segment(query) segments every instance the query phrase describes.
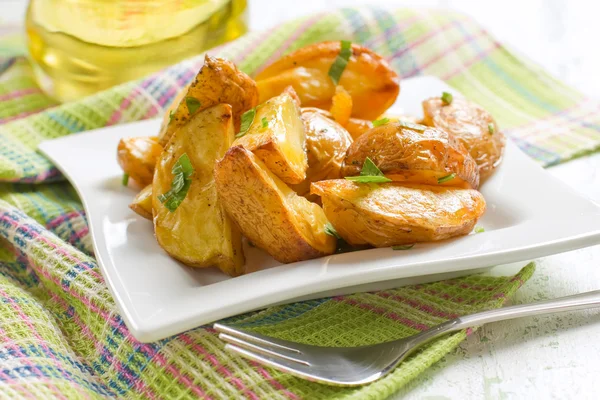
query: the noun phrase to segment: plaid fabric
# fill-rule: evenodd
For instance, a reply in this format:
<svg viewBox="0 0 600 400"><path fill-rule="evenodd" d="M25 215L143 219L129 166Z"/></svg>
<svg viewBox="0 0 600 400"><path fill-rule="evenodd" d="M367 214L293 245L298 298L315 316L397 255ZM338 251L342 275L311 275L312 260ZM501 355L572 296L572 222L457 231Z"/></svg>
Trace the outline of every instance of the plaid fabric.
<svg viewBox="0 0 600 400"><path fill-rule="evenodd" d="M471 332L460 332L431 343L386 378L358 389L333 388L300 380L228 354L210 327L205 326L155 343L143 344L135 340L124 325L94 260L84 211L73 189L47 160L35 151L39 141L104 126L159 116L202 64L200 56L138 81L128 83L71 104L57 105L36 87L17 35L0 26L0 35L11 32L0 45L0 178L0 230L0 390L4 398L190 398L375 399L388 397L454 348ZM461 15L428 11L367 9L343 9L338 12L299 19L264 32L255 32L210 52L231 59L250 74L287 52L319 40L348 39L367 45L383 55L404 78L421 74L437 75L496 115L501 127L529 154L545 166L597 149L600 143L598 104L552 79L537 67L511 54L473 21ZM530 264L514 277L492 277L476 276L373 293L356 294L274 307L232 318L226 321L271 336L321 345L350 346L380 342L409 335L457 315L501 306L535 270Z"/></svg>

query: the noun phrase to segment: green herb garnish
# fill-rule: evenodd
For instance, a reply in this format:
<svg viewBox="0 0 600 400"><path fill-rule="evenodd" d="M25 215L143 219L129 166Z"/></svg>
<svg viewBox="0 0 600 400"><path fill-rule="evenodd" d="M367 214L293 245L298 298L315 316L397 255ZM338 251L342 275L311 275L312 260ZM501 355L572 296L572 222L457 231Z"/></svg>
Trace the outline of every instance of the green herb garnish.
<svg viewBox="0 0 600 400"><path fill-rule="evenodd" d="M200 108L201 104L199 100L193 97L186 97L185 99L189 114L192 115Z"/></svg>
<svg viewBox="0 0 600 400"><path fill-rule="evenodd" d="M165 205L165 206L170 212L174 212L183 201L185 198L191 184L191 175L193 174L194 170L188 155L184 152L179 158L172 167L172 173L174 177L171 183L171 189L167 192L158 196L158 200Z"/></svg>
<svg viewBox="0 0 600 400"><path fill-rule="evenodd" d="M491 135L495 133L495 128L493 123L488 123L488 130Z"/></svg>
<svg viewBox="0 0 600 400"><path fill-rule="evenodd" d="M444 105L448 105L452 103L453 99L453 98L452 94L447 92L443 92L441 99L444 104Z"/></svg>
<svg viewBox="0 0 600 400"><path fill-rule="evenodd" d="M476 226L474 230L476 234L477 233L481 233L486 231L485 230L483 227L477 226Z"/></svg>
<svg viewBox="0 0 600 400"><path fill-rule="evenodd" d="M174 110L171 110L169 113L169 122L171 122L174 116Z"/></svg>
<svg viewBox="0 0 600 400"><path fill-rule="evenodd" d="M381 171L373 162L368 156L363 164L361 171L359 176L353 176L345 177L345 179L356 182L361 183L380 183L391 182L392 180L386 177Z"/></svg>
<svg viewBox="0 0 600 400"><path fill-rule="evenodd" d="M450 174L437 179L438 184L444 183L453 179L457 176L456 175L455 173L452 173Z"/></svg>
<svg viewBox="0 0 600 400"><path fill-rule="evenodd" d="M425 131L427 128L426 126L419 124L414 123L407 121L398 121L398 124L403 127L406 128L421 132Z"/></svg>
<svg viewBox="0 0 600 400"><path fill-rule="evenodd" d="M334 61L329 70L329 75L335 85L337 86L342 75L347 65L348 61L352 54L351 46L351 42L342 40L341 43L341 48L340 52Z"/></svg>
<svg viewBox="0 0 600 400"><path fill-rule="evenodd" d="M236 135L236 139L237 138L244 136L247 132L252 124L255 118L256 114L256 108L252 108L244 113L241 118L240 132Z"/></svg>
<svg viewBox="0 0 600 400"><path fill-rule="evenodd" d="M325 233L338 239L342 239L340 235L338 234L336 230L330 222L327 222L324 228Z"/></svg>
<svg viewBox="0 0 600 400"><path fill-rule="evenodd" d="M129 175L126 173L124 173L122 179L122 184L123 186L127 186L128 184L129 179Z"/></svg>
<svg viewBox="0 0 600 400"><path fill-rule="evenodd" d="M268 121L266 117L263 117L261 120L262 128L267 128L268 126Z"/></svg>
<svg viewBox="0 0 600 400"><path fill-rule="evenodd" d="M414 244L409 244L411 245L402 245L392 246L392 249L395 250L409 250L413 248L414 246Z"/></svg>
<svg viewBox="0 0 600 400"><path fill-rule="evenodd" d="M390 120L390 119L386 117L384 118L372 121L373 126L376 127L387 124Z"/></svg>

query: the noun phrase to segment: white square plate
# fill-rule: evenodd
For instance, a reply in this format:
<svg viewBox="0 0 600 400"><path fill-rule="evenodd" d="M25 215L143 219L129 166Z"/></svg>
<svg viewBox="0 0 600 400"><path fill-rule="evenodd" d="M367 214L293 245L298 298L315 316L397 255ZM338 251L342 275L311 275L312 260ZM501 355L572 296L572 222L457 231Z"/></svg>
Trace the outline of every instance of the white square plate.
<svg viewBox="0 0 600 400"><path fill-rule="evenodd" d="M417 245L409 251L393 251L390 247L336 255L282 266L258 249L246 247L247 265L255 272L231 279L215 269L192 269L170 258L156 243L151 223L134 214L128 207L135 193L134 189L121 186L122 173L116 161L116 150L119 139L129 136L157 135L160 123L159 119L140 122L96 130L42 143L39 148L63 173L77 189L86 210L98 263L126 323L133 335L141 341L154 341L226 317L275 304L329 295L390 288L407 282L452 276L479 268L534 258L600 243L600 207L549 175L510 141L507 146L505 159L494 175L480 188L487 202L487 210L479 225L485 228L485 232L442 242ZM422 77L403 81L401 94L394 108L399 112L421 115L420 103L424 99L452 89L436 78Z"/></svg>

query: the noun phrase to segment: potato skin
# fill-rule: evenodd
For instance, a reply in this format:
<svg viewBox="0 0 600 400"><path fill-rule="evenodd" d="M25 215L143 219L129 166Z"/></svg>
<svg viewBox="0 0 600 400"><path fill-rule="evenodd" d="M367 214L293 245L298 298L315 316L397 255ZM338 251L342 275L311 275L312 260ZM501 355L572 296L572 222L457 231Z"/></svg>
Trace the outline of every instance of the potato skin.
<svg viewBox="0 0 600 400"><path fill-rule="evenodd" d="M139 215L144 218L152 221L153 216L152 211L152 184L150 184L145 187L137 194L132 202L129 206L130 209L135 212Z"/></svg>
<svg viewBox="0 0 600 400"><path fill-rule="evenodd" d="M445 106L440 98L429 98L422 103L424 114L424 124L445 130L453 135L462 142L478 165L482 181L489 176L502 160L506 139L505 135L500 131L494 119L484 108L461 97L455 96L451 104ZM493 133L490 133L489 124L493 125Z"/></svg>
<svg viewBox="0 0 600 400"><path fill-rule="evenodd" d="M335 93L335 86L328 74L330 68L341 49L340 41L328 41L307 46L283 57L269 66L257 75L256 79L261 102L279 94L289 85L293 86L305 107L316 107L329 110L331 106L331 100ZM353 117L371 120L375 119L391 106L395 101L400 89L400 81L398 76L381 56L367 48L356 44L352 44L352 55L338 83L351 94L353 105Z"/></svg>
<svg viewBox="0 0 600 400"><path fill-rule="evenodd" d="M257 107L256 115L252 124L245 135L235 140L233 146L240 145L253 152L264 162L271 171L286 183L295 184L302 182L306 177L308 163L305 151L305 143L306 139L304 126L299 108L291 91L287 91L271 99ZM262 128L262 118L265 118L268 124L266 128Z"/></svg>
<svg viewBox="0 0 600 400"><path fill-rule="evenodd" d="M234 132L239 131L241 115L258 104L258 90L254 81L247 75L238 69L231 61L206 55L204 63L193 82L189 85L185 94L178 96L179 101L170 118L169 116L170 110L165 117L164 122L159 135L159 143L164 146L169 140L173 133L187 122L191 117L185 98L192 97L199 101L200 105L196 112L223 103L232 105L233 112Z"/></svg>
<svg viewBox="0 0 600 400"><path fill-rule="evenodd" d="M244 273L244 260L240 233L226 214L218 198L213 175L214 166L217 160L223 156L233 140L232 107L227 104L220 104L204 110L194 115L188 123L174 133L161 156L155 172L152 189L152 204L155 235L160 246L173 257L191 267L208 267L217 266L228 275L235 276ZM170 189L173 180L172 167L184 152L188 155L194 170L185 200L171 213L157 197Z"/></svg>
<svg viewBox="0 0 600 400"><path fill-rule="evenodd" d="M410 185L393 182L382 184L362 184L339 179L318 182L311 184L311 192L321 196L325 214L340 235L351 245L358 246L367 244L376 247L383 247L441 240L469 233L485 210L485 200L478 191L470 189L461 189L422 185Z"/></svg>
<svg viewBox="0 0 600 400"><path fill-rule="evenodd" d="M310 183L322 180L331 179L336 179L341 177L341 167L348 148L352 143L352 139L349 133L339 124L332 120L325 117L319 112L309 108L310 109L303 109L302 114L306 135L306 151L308 159L308 169L306 173L306 178L302 183L290 186L299 194L304 195L308 194L310 190Z"/></svg>
<svg viewBox="0 0 600 400"><path fill-rule="evenodd" d="M117 160L124 173L141 185L147 185L151 183L156 163L158 158L163 150L163 148L157 141L157 137L133 137L131 138L124 138L119 141L117 152Z"/></svg>
<svg viewBox="0 0 600 400"><path fill-rule="evenodd" d="M348 132L353 139L355 140L364 133L374 127L373 126L372 121L356 118L350 118L347 123L347 124L343 126ZM302 113L309 112L318 112L323 116L329 119L334 120L333 115L328 111L319 108L313 107L302 107Z"/></svg>
<svg viewBox="0 0 600 400"><path fill-rule="evenodd" d="M461 143L451 135L440 129L416 125L414 129L401 122L389 122L389 123L373 128L358 138L348 149L342 170L342 176L353 176L358 175L367 156L375 163L384 174L393 180L425 184L463 187L476 189L479 184L479 172L475 162ZM453 173L455 178L442 183L437 180Z"/></svg>
<svg viewBox="0 0 600 400"><path fill-rule="evenodd" d="M215 178L218 194L228 214L237 224L242 232L253 244L267 252L279 262L288 263L305 260L332 254L336 247L336 240L324 232L327 221L321 207L297 195L266 167L253 153L241 146L234 146L229 149L222 160L217 163L215 170Z"/></svg>

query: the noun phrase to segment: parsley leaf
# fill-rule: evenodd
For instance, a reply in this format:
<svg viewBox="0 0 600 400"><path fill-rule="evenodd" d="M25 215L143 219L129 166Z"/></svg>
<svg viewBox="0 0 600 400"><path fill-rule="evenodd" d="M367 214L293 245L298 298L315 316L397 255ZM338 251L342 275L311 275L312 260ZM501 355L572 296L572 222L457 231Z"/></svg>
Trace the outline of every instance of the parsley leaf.
<svg viewBox="0 0 600 400"><path fill-rule="evenodd" d="M451 180L455 178L456 176L455 172L437 179L438 184L440 184Z"/></svg>
<svg viewBox="0 0 600 400"><path fill-rule="evenodd" d="M414 244L409 244L411 245L402 245L392 246L392 249L395 250L408 250L413 248L414 246Z"/></svg>
<svg viewBox="0 0 600 400"><path fill-rule="evenodd" d="M186 97L185 99L189 114L191 115L195 114L197 110L201 107L201 104L199 100L193 97Z"/></svg>
<svg viewBox="0 0 600 400"><path fill-rule="evenodd" d="M325 233L338 239L342 239L341 237L330 222L327 222L324 228Z"/></svg>
<svg viewBox="0 0 600 400"><path fill-rule="evenodd" d="M244 136L247 132L252 124L255 118L256 114L256 108L252 108L244 113L241 118L240 132L234 137L238 138Z"/></svg>
<svg viewBox="0 0 600 400"><path fill-rule="evenodd" d="M372 121L373 126L376 127L387 124L390 120L390 119L386 117L384 118Z"/></svg>
<svg viewBox="0 0 600 400"><path fill-rule="evenodd" d="M353 181L361 183L380 183L391 182L392 180L386 177L373 162L368 156L364 161L362 169L359 176L353 176L345 177L346 181L347 180Z"/></svg>
<svg viewBox="0 0 600 400"><path fill-rule="evenodd" d="M185 152L178 159L173 166L171 171L174 177L171 183L171 189L165 193L158 196L158 200L165 205L165 206L170 212L174 212L184 200L191 184L191 175L195 172L188 156Z"/></svg>
<svg viewBox="0 0 600 400"><path fill-rule="evenodd" d="M268 121L266 117L263 117L261 120L262 128L267 128L268 126Z"/></svg>
<svg viewBox="0 0 600 400"><path fill-rule="evenodd" d="M477 233L481 233L486 231L485 230L483 227L477 226L476 226L474 230L476 234Z"/></svg>
<svg viewBox="0 0 600 400"><path fill-rule="evenodd" d="M453 99L453 98L452 94L447 92L443 92L441 98L444 105L448 105L452 103Z"/></svg>
<svg viewBox="0 0 600 400"><path fill-rule="evenodd" d="M174 110L171 110L169 113L169 121L170 123L173 119L174 115Z"/></svg>
<svg viewBox="0 0 600 400"><path fill-rule="evenodd" d="M129 175L126 173L124 173L122 179L122 184L123 186L127 186L128 184L129 179Z"/></svg>
<svg viewBox="0 0 600 400"><path fill-rule="evenodd" d="M351 43L352 42L341 40L341 48L340 52L334 61L330 68L328 73L334 84L337 86L342 75L347 65L348 61L352 54Z"/></svg>
<svg viewBox="0 0 600 400"><path fill-rule="evenodd" d="M491 135L495 133L495 128L493 123L489 123L488 126L488 131Z"/></svg>

